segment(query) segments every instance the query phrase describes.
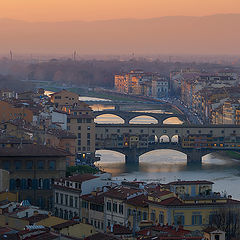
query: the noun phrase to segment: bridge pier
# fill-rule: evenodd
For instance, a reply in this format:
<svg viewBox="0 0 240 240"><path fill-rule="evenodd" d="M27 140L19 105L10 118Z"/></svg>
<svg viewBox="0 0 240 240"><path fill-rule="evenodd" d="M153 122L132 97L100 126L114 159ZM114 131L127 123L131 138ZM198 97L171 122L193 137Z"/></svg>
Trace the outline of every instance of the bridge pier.
<svg viewBox="0 0 240 240"><path fill-rule="evenodd" d="M201 166L202 160L202 154L201 150L194 150L196 149L193 150L188 153L187 154L187 164L200 164Z"/></svg>
<svg viewBox="0 0 240 240"><path fill-rule="evenodd" d="M129 149L125 154L125 163L128 164L139 164L139 155L136 150L136 148L131 148L133 149Z"/></svg>

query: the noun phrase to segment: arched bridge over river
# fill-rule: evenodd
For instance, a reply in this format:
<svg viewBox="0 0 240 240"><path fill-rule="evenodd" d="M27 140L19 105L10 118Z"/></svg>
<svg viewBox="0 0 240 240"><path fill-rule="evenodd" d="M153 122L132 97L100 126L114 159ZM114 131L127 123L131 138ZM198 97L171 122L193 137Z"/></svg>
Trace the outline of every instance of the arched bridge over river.
<svg viewBox="0 0 240 240"><path fill-rule="evenodd" d="M144 116L146 116L154 118L156 121L157 119L158 124L163 124L164 121L169 118L176 117L180 119L180 120L184 122L187 121L186 116L181 114L161 113L147 112L129 111L125 111L109 110L105 110L103 111L94 111L93 115L94 113L95 118L102 115L109 114L114 115L119 117L123 120L125 124L129 124L131 120L137 117Z"/></svg>
<svg viewBox="0 0 240 240"><path fill-rule="evenodd" d="M210 153L220 151L232 150L240 152L240 127L235 125L210 125L206 126L200 125L182 125L148 124L96 124L96 149L99 150L104 150L103 149L116 151L124 154L126 163L138 163L141 155L148 152L159 149L170 149L182 152L186 154L188 163L201 163L203 156ZM163 135L170 140L166 142L162 140ZM171 141L175 136L178 140L177 142Z"/></svg>

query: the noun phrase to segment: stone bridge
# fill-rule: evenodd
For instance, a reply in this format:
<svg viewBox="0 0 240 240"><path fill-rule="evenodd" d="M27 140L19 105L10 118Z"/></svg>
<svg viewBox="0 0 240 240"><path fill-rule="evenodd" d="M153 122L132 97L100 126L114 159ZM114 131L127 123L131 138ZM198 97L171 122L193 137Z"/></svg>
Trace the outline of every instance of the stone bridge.
<svg viewBox="0 0 240 240"><path fill-rule="evenodd" d="M111 150L124 154L126 163L138 163L140 156L148 152L159 149L171 149L187 154L187 163L196 163L201 164L203 156L214 152L229 150L232 150L240 152L240 127L236 125L210 125L206 126L200 125L201 126L193 125L169 125L147 124L96 124L96 150ZM194 147L188 146L184 146L182 143L182 139L190 135L195 136L207 136L212 139L211 146L207 147L204 147L200 144ZM125 144L124 136L129 136L127 137L133 140ZM173 142L174 135L178 138L178 142ZM162 137L167 138L167 141L163 141Z"/></svg>
<svg viewBox="0 0 240 240"><path fill-rule="evenodd" d="M114 115L119 117L123 120L125 124L129 124L131 120L137 117L144 116L146 116L154 118L157 122L159 124L163 124L164 121L169 118L176 117L180 119L180 120L184 122L187 121L185 115L178 114L174 114L168 113L170 114L164 113L153 113L149 112L127 111L108 110L103 110L105 111L94 111L93 115L94 113L95 118L101 115L109 114Z"/></svg>

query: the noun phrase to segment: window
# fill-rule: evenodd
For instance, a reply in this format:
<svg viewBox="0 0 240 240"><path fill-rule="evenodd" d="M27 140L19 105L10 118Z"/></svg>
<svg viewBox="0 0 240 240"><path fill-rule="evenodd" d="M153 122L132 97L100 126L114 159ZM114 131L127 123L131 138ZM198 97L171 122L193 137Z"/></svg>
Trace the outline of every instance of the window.
<svg viewBox="0 0 240 240"><path fill-rule="evenodd" d="M37 160L37 168L40 169L44 169L44 161L43 160L39 160L38 162Z"/></svg>
<svg viewBox="0 0 240 240"><path fill-rule="evenodd" d="M49 163L49 169L54 170L56 168L56 164L55 160L50 160Z"/></svg>
<svg viewBox="0 0 240 240"><path fill-rule="evenodd" d="M81 138L81 133L78 133L78 138Z"/></svg>
<svg viewBox="0 0 240 240"><path fill-rule="evenodd" d="M32 169L33 167L33 161L30 161L30 160L26 162L26 168L28 169Z"/></svg>
<svg viewBox="0 0 240 240"><path fill-rule="evenodd" d="M66 193L65 198L65 205L68 206L68 195Z"/></svg>
<svg viewBox="0 0 240 240"><path fill-rule="evenodd" d="M152 211L150 215L150 217L151 221L155 222L156 215L155 217L155 211Z"/></svg>
<svg viewBox="0 0 240 240"><path fill-rule="evenodd" d="M184 223L184 215L177 215L175 216L174 217L174 225L182 225L183 227Z"/></svg>
<svg viewBox="0 0 240 240"><path fill-rule="evenodd" d="M56 195L55 199L55 203L58 203L59 201L59 193L56 193L55 197Z"/></svg>
<svg viewBox="0 0 240 240"><path fill-rule="evenodd" d="M87 202L83 200L82 203L82 208L84 208L88 209L88 202Z"/></svg>
<svg viewBox="0 0 240 240"><path fill-rule="evenodd" d="M215 240L220 240L220 235L215 235Z"/></svg>
<svg viewBox="0 0 240 240"><path fill-rule="evenodd" d="M90 139L90 133L87 133L87 138Z"/></svg>
<svg viewBox="0 0 240 240"><path fill-rule="evenodd" d="M120 133L120 129L117 129L117 133Z"/></svg>
<svg viewBox="0 0 240 240"><path fill-rule="evenodd" d="M78 198L76 197L74 198L75 206L77 209L78 202Z"/></svg>
<svg viewBox="0 0 240 240"><path fill-rule="evenodd" d="M87 119L86 121L87 123L91 123L91 119Z"/></svg>
<svg viewBox="0 0 240 240"><path fill-rule="evenodd" d="M119 213L122 214L123 214L123 205L121 203L119 206Z"/></svg>
<svg viewBox="0 0 240 240"><path fill-rule="evenodd" d="M200 215L193 215L192 218L192 225L201 225L202 223L202 216Z"/></svg>
<svg viewBox="0 0 240 240"><path fill-rule="evenodd" d="M130 134L132 131L130 128L129 130Z"/></svg>
<svg viewBox="0 0 240 240"><path fill-rule="evenodd" d="M164 213L162 212L160 212L159 217L159 224L164 224Z"/></svg>
<svg viewBox="0 0 240 240"><path fill-rule="evenodd" d="M111 202L109 200L107 203L107 211L111 211Z"/></svg>
<svg viewBox="0 0 240 240"><path fill-rule="evenodd" d="M113 212L117 213L117 203L113 203Z"/></svg>
<svg viewBox="0 0 240 240"><path fill-rule="evenodd" d="M143 212L143 220L147 220L147 212Z"/></svg>
<svg viewBox="0 0 240 240"><path fill-rule="evenodd" d="M67 123L70 123L71 119L67 118Z"/></svg>
<svg viewBox="0 0 240 240"><path fill-rule="evenodd" d="M78 118L77 121L77 123L82 123L82 118Z"/></svg>
<svg viewBox="0 0 240 240"><path fill-rule="evenodd" d="M81 126L78 126L78 130L81 130Z"/></svg>
<svg viewBox="0 0 240 240"><path fill-rule="evenodd" d="M128 209L128 216L131 216L132 215L132 211L129 207Z"/></svg>
<svg viewBox="0 0 240 240"><path fill-rule="evenodd" d="M70 196L69 206L72 207L73 207L73 196Z"/></svg>
<svg viewBox="0 0 240 240"><path fill-rule="evenodd" d="M16 161L15 162L15 166L16 170L21 169L21 164L22 162L18 160Z"/></svg>
<svg viewBox="0 0 240 240"><path fill-rule="evenodd" d="M78 147L78 151L81 151L81 147Z"/></svg>
<svg viewBox="0 0 240 240"><path fill-rule="evenodd" d="M87 140L87 145L90 146L90 140Z"/></svg>
<svg viewBox="0 0 240 240"><path fill-rule="evenodd" d="M81 145L81 140L78 140L78 145Z"/></svg>
<svg viewBox="0 0 240 240"><path fill-rule="evenodd" d="M87 128L87 130L90 130L91 129L89 125Z"/></svg>
<svg viewBox="0 0 240 240"><path fill-rule="evenodd" d="M67 126L67 130L70 131L70 126Z"/></svg>
<svg viewBox="0 0 240 240"><path fill-rule="evenodd" d="M60 194L60 204L63 205L63 194Z"/></svg>

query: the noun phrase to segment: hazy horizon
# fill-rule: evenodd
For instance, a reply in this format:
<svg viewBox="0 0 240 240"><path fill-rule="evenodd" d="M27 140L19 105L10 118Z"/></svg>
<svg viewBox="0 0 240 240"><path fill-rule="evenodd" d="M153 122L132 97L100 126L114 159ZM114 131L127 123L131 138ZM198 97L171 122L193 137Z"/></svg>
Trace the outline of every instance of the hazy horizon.
<svg viewBox="0 0 240 240"><path fill-rule="evenodd" d="M118 19L95 21L88 22L80 21L46 22L30 22L15 20L0 19L0 29L1 33L0 40L0 54L6 54L11 50L16 54L69 54L76 50L79 54L94 55L121 55L133 53L137 55L156 54L169 55L236 55L240 54L240 32L235 30L239 28L240 18L240 14L217 14L213 15L200 17L188 16L173 16L143 19Z"/></svg>

